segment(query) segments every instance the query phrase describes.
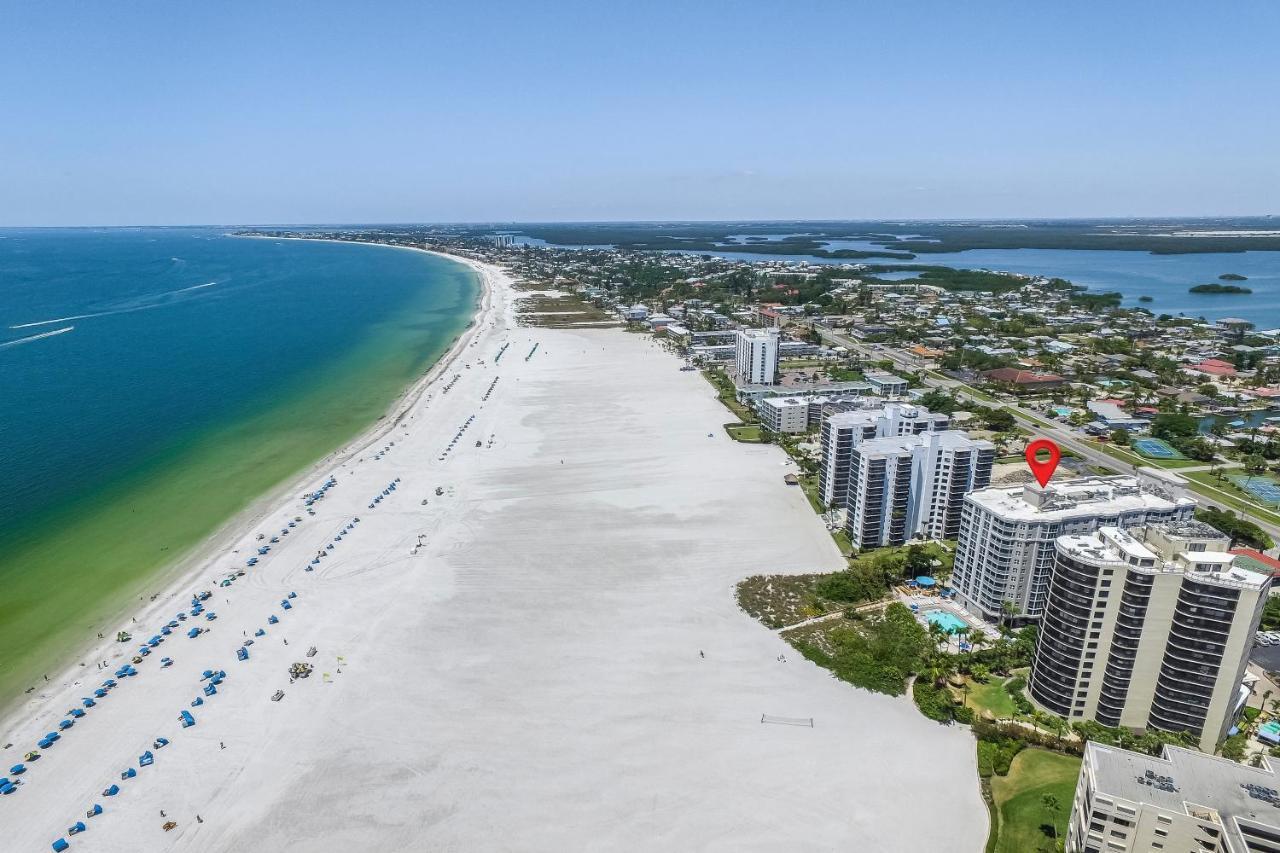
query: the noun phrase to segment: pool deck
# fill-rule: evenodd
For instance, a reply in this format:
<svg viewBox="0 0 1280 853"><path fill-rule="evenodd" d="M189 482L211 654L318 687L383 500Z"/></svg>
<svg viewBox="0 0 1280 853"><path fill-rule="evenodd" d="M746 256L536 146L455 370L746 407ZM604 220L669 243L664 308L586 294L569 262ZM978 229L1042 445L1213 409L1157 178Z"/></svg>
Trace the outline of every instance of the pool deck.
<svg viewBox="0 0 1280 853"><path fill-rule="evenodd" d="M902 588L897 588L895 592L899 601L908 606L915 606L919 609L914 612L918 621L927 628L929 624L925 611L937 610L950 614L963 622L972 631L979 631L994 639L998 639L1000 635L997 629L974 616L952 601L944 599L937 595L928 595L920 593L905 593ZM950 634L946 651L959 652L958 638Z"/></svg>

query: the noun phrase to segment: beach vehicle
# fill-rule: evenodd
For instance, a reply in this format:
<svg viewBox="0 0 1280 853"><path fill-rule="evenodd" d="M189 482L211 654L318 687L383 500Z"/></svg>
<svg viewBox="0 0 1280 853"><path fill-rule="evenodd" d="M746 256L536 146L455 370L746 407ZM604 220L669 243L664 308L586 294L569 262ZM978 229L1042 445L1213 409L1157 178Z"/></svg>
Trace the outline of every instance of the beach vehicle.
<svg viewBox="0 0 1280 853"><path fill-rule="evenodd" d="M280 701L284 696L284 690L278 690L271 696L271 701L276 702Z"/></svg>
<svg viewBox="0 0 1280 853"><path fill-rule="evenodd" d="M143 767L152 765L154 761L154 755L150 750L146 750L139 758L139 766Z"/></svg>
<svg viewBox="0 0 1280 853"><path fill-rule="evenodd" d="M195 722L193 715L188 711L184 710L179 713L179 719L180 723L183 728L194 726Z"/></svg>

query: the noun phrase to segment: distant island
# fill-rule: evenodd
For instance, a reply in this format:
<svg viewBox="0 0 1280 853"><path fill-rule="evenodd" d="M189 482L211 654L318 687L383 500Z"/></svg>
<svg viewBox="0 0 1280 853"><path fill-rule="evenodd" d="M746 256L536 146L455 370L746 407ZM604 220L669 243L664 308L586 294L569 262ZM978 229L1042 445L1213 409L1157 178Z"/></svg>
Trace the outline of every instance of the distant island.
<svg viewBox="0 0 1280 853"><path fill-rule="evenodd" d="M1249 294L1253 291L1249 288L1236 285L1226 285L1215 283L1210 283L1192 286L1188 291L1192 293L1203 294Z"/></svg>
<svg viewBox="0 0 1280 853"><path fill-rule="evenodd" d="M1219 280L1226 281L1246 281L1247 277L1243 275L1232 273L1226 273L1218 276Z"/></svg>

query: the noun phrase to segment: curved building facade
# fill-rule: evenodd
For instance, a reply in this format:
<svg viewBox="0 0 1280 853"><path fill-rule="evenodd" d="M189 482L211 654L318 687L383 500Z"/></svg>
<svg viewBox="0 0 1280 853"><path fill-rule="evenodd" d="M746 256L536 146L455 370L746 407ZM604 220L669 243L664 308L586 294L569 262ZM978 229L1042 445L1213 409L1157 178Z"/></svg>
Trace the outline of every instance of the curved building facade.
<svg viewBox="0 0 1280 853"><path fill-rule="evenodd" d="M1055 558L1029 685L1031 698L1046 710L1069 719L1093 719L1106 725L1191 733L1206 752L1214 750L1236 717L1247 656L1272 582L1269 576L1235 567L1227 538L1212 527L1191 520L1123 530L1106 526L1095 533L1060 537L1055 544Z"/></svg>

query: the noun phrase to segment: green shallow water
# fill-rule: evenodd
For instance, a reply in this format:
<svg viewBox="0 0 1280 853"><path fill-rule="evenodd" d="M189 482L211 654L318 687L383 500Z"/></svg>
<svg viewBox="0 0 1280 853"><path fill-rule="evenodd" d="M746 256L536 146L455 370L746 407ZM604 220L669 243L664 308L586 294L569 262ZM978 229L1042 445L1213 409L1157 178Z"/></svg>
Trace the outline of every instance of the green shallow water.
<svg viewBox="0 0 1280 853"><path fill-rule="evenodd" d="M468 270L450 283L451 294L443 300L439 288L423 287L395 303L394 309L308 363L307 369L267 382L226 411L213 404L213 415L130 457L129 464L0 530L0 650L0 706L21 697L25 689L72 660L72 655L101 632L109 635L128 622L130 612L159 590L165 569L184 557L254 500L302 472L373 424L408 386L432 366L470 322L479 286ZM424 283L439 273L441 261L421 255L434 263L421 268ZM351 251L366 253L404 252L384 247L353 247ZM189 382L184 376L157 377L153 381Z"/></svg>

